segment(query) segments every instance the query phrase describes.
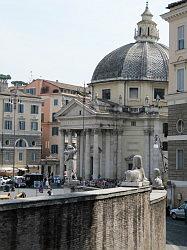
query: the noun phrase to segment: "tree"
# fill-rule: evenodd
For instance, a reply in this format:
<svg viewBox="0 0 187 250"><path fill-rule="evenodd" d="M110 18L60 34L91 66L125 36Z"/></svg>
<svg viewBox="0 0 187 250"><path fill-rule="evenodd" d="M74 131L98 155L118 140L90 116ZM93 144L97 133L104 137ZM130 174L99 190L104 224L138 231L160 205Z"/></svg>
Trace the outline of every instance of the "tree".
<svg viewBox="0 0 187 250"><path fill-rule="evenodd" d="M0 74L0 82L5 83L6 83L8 82L6 81L11 79L11 76L9 75Z"/></svg>
<svg viewBox="0 0 187 250"><path fill-rule="evenodd" d="M24 86L28 85L28 83L21 81L12 81L11 84L13 84L15 86Z"/></svg>

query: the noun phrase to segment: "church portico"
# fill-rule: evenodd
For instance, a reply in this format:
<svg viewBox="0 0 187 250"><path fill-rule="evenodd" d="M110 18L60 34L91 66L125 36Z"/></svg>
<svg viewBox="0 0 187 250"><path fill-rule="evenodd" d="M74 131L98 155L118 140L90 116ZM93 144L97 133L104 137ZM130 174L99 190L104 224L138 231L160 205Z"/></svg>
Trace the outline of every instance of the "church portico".
<svg viewBox="0 0 187 250"><path fill-rule="evenodd" d="M61 156L60 159L60 173L62 176L66 168L65 159L63 153L66 149L65 138L68 134L68 144L70 144L69 135L75 134L76 142L77 156L76 163L76 171L78 176L84 179L89 179L92 177L93 179L104 178L112 179L120 177L122 160L122 152L121 148L122 142L122 129L120 133L112 130L112 128L108 129L93 126L93 128L87 128L88 125L85 118L85 129L78 129L74 128L70 129L65 129L61 128L60 133L61 137L60 152ZM117 147L120 147L119 151L118 151Z"/></svg>

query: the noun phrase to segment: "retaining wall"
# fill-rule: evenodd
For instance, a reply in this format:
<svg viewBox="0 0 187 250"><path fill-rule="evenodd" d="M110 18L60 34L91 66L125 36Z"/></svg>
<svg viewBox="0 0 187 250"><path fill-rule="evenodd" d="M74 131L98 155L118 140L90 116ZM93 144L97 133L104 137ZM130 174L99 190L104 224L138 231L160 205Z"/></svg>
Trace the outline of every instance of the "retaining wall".
<svg viewBox="0 0 187 250"><path fill-rule="evenodd" d="M150 188L116 188L110 189L68 194L61 196L55 196L38 198L27 198L23 200L14 200L6 202L1 201L0 206L0 250L21 250L25 249L30 250L78 250L99 250L103 249L110 250L119 250L117 249L132 250L139 249L141 250L160 249L164 250L165 246L165 192L162 192L159 197L153 192L150 199Z"/></svg>

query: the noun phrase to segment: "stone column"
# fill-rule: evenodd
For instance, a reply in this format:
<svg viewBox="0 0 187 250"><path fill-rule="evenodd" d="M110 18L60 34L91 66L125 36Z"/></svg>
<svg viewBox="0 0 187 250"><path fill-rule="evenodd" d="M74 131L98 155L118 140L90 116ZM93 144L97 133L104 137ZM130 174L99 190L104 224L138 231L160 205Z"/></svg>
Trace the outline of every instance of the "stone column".
<svg viewBox="0 0 187 250"><path fill-rule="evenodd" d="M85 179L89 179L90 177L90 131L88 130L86 130L86 134L85 147L85 165L84 169L85 173Z"/></svg>
<svg viewBox="0 0 187 250"><path fill-rule="evenodd" d="M83 157L84 159L83 154L83 131L81 131L80 134L80 169L79 167L80 171L80 177L83 177L83 164L84 160Z"/></svg>
<svg viewBox="0 0 187 250"><path fill-rule="evenodd" d="M60 148L59 152L60 156L60 176L63 177L64 175L64 158L65 142L65 131L61 129L60 130L60 136L61 134L60 142L60 146L59 144Z"/></svg>
<svg viewBox="0 0 187 250"><path fill-rule="evenodd" d="M72 131L70 130L68 130L68 145L72 145Z"/></svg>
<svg viewBox="0 0 187 250"><path fill-rule="evenodd" d="M99 131L100 130L96 129L94 131L94 136L93 151L93 179L98 179L99 171Z"/></svg>
<svg viewBox="0 0 187 250"><path fill-rule="evenodd" d="M153 143L153 139L151 137L153 136L153 132L154 132L152 127L150 125L146 128L144 128L144 155L145 153L144 158L145 159L144 166L145 166L144 169L146 177L149 179L151 178L151 169L152 159Z"/></svg>
<svg viewBox="0 0 187 250"><path fill-rule="evenodd" d="M105 159L106 157L105 162L105 178L109 178L111 177L110 173L111 171L110 167L111 169L110 153L111 155L110 140L110 132L111 134L110 130L106 130L106 138L105 153Z"/></svg>
<svg viewBox="0 0 187 250"><path fill-rule="evenodd" d="M77 137L76 138L77 142L76 140L77 150L77 154L76 169L76 173L79 178L80 176L80 131L76 131Z"/></svg>
<svg viewBox="0 0 187 250"><path fill-rule="evenodd" d="M117 179L122 179L122 166L123 168L122 164L123 160L122 162L122 148L123 130L119 129L118 132L117 151Z"/></svg>

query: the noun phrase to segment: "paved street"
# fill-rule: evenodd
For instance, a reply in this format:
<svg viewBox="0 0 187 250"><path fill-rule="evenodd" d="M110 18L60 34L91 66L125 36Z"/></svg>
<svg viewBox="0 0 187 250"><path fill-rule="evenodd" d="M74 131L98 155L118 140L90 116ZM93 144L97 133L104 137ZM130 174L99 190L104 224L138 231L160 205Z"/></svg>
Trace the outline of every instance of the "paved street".
<svg viewBox="0 0 187 250"><path fill-rule="evenodd" d="M18 192L22 192L26 193L27 198L28 197L43 196L48 196L47 191L49 190L45 189L44 188L43 193L41 193L37 190L33 188L34 189L28 188L15 188L17 189L13 192L10 191L11 197L14 198L16 194L20 193ZM70 193L71 191L70 189L65 187L66 188L55 188L52 190L52 194L54 195L58 195L66 193ZM9 193L8 192L0 191L0 195L4 195Z"/></svg>
<svg viewBox="0 0 187 250"><path fill-rule="evenodd" d="M187 225L186 225L184 220L173 220L169 217L167 217L167 237L166 235L167 241L167 250L187 250Z"/></svg>

